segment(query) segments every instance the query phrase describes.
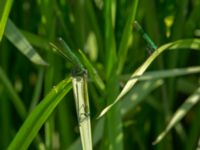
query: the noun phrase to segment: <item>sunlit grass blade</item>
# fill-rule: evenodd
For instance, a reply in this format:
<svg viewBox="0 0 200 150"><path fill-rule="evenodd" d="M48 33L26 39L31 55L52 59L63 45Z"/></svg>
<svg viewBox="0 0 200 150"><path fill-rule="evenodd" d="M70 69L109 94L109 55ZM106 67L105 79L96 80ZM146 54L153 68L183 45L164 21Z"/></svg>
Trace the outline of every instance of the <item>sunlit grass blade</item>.
<svg viewBox="0 0 200 150"><path fill-rule="evenodd" d="M198 88L192 95L188 97L184 103L180 106L173 116L166 128L156 139L153 143L154 144L155 144L159 143L172 128L183 118L194 105L198 102L199 102L200 98L200 88Z"/></svg>
<svg viewBox="0 0 200 150"><path fill-rule="evenodd" d="M198 39L190 39L186 40L181 40L174 42L166 44L160 47L155 51L152 54L132 75L131 78L142 75L151 64L160 54L166 50L171 50L185 48L189 49L200 50L200 40ZM126 84L123 89L112 104L109 105L105 108L103 110L100 114L98 118L102 117L105 113L109 110L119 101L120 101L123 96L126 95L135 84L138 80L139 79L130 79Z"/></svg>
<svg viewBox="0 0 200 150"><path fill-rule="evenodd" d="M12 6L13 0L1 0L0 3L0 43L1 41L3 36L7 21L10 11Z"/></svg>
<svg viewBox="0 0 200 150"><path fill-rule="evenodd" d="M39 130L47 119L51 114L59 103L63 98L69 91L71 88L71 79L70 79L67 77L66 79L62 81L50 91L48 95L42 100L30 114L23 124L11 143L10 144L8 148L8 150L20 149L21 150L26 150L37 134Z"/></svg>
<svg viewBox="0 0 200 150"><path fill-rule="evenodd" d="M79 52L80 53L83 64L85 65L87 69L89 74L94 81L97 86L102 90L106 89L105 88L105 86L103 82L103 81L99 75L97 71L85 55L80 49Z"/></svg>
<svg viewBox="0 0 200 150"><path fill-rule="evenodd" d="M83 150L92 150L92 137L91 130L90 115L89 100L88 96L87 83L87 79L86 74L81 75L83 76L76 76L72 77L73 88L75 100L77 114L79 126L80 132L81 141Z"/></svg>
<svg viewBox="0 0 200 150"><path fill-rule="evenodd" d="M173 69L165 70L151 71L147 72L140 76L135 76L131 78L128 78L131 76L126 75L122 77L122 80L131 79L129 80L134 79L136 79L136 77L139 81L150 80L156 79L163 78L173 77L186 75L198 73L200 72L200 67L189 67L185 68L181 68Z"/></svg>
<svg viewBox="0 0 200 150"><path fill-rule="evenodd" d="M40 56L30 44L27 40L17 28L14 24L9 18L7 24L5 31L5 33L4 33L8 40L23 54L32 62L36 64L46 66L48 65Z"/></svg>
<svg viewBox="0 0 200 150"><path fill-rule="evenodd" d="M7 90L9 94L8 95L10 96L11 100L19 115L21 119L25 119L26 115L27 115L27 111L26 108L21 99L13 87L11 83L7 77L5 73L1 67L0 68L0 80L3 85L4 85L5 89L6 90Z"/></svg>
<svg viewBox="0 0 200 150"><path fill-rule="evenodd" d="M122 70L125 62L128 50L128 44L132 31L131 33L132 29L132 23L134 22L136 15L138 5L139 1L140 0L136 0L132 1L132 2L130 10L131 10L131 11L128 17L127 16L127 21L124 28L121 40L119 47L119 51L118 53L119 61L118 59L119 65L118 63L118 68L117 72L120 73L121 73Z"/></svg>
<svg viewBox="0 0 200 150"><path fill-rule="evenodd" d="M105 118L102 118L100 121L99 119L95 126L93 132L93 146L94 146L101 140L103 136L103 132L105 125L104 126L105 122ZM76 138L78 139L74 142L72 144L69 148L68 150L82 150L81 147L81 142L80 138Z"/></svg>

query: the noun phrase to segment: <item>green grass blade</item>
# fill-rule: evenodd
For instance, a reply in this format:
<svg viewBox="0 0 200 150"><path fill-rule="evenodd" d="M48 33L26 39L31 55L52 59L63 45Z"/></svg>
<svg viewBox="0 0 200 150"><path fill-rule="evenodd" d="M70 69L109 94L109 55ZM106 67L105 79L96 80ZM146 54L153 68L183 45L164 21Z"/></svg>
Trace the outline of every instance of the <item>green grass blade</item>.
<svg viewBox="0 0 200 150"><path fill-rule="evenodd" d="M187 137L188 140L187 141L185 150L189 150L194 149L196 148L197 140L199 138L200 128L200 123L198 119L196 119L199 115L200 117L200 108L198 103L197 108L195 112L195 116L192 122L191 123L190 130L189 128L189 133Z"/></svg>
<svg viewBox="0 0 200 150"><path fill-rule="evenodd" d="M200 67L186 67L188 68L183 68L171 69L167 70L151 71L147 72L140 76L135 76L131 78L128 78L131 76L124 76L126 80L127 79L136 79L136 77L139 81L150 80L158 79L163 78L173 77L187 75L191 74L198 73L200 72ZM122 80L124 80L123 77Z"/></svg>
<svg viewBox="0 0 200 150"><path fill-rule="evenodd" d="M7 21L10 11L12 6L13 0L1 0L0 3L0 43L1 41L3 36Z"/></svg>
<svg viewBox="0 0 200 150"><path fill-rule="evenodd" d="M147 31L150 36L151 34L151 38L154 39L152 40L158 44L160 44L161 39L162 41L162 36L165 36L165 32L164 34L161 29L162 27L162 25L160 25L159 18L159 13L157 13L159 8L158 8L156 4L157 4L156 1L154 1L144 0L144 5L143 3L144 9L144 14L145 12L144 16L145 26L146 33ZM149 13L151 13L151 17L148 16Z"/></svg>
<svg viewBox="0 0 200 150"><path fill-rule="evenodd" d="M8 97L8 93L5 88L1 88L3 87L1 83L1 80L0 83L0 96L1 98L0 103L1 101L0 110L0 134L1 132L0 141L0 149L6 149L10 142L11 138L10 134L10 130L13 126L14 125L10 122L12 122L12 118L10 116L12 115L10 102Z"/></svg>
<svg viewBox="0 0 200 150"><path fill-rule="evenodd" d="M107 80L107 85L105 90L107 94L106 93L106 97L108 101L105 103L112 103L119 91L118 80L118 78L116 74L117 64L116 40L115 37L115 22L114 24L115 16L115 7L116 9L115 3L117 2L110 0L106 0L108 1L104 1L103 10L104 8L104 31L105 31L104 35L105 51L104 50L105 56L105 76ZM117 106L106 116L105 133L104 137L105 136L104 140L101 145L102 147L103 145L103 149L109 149L122 150L123 148L123 138L122 125L121 114L119 114L119 107Z"/></svg>
<svg viewBox="0 0 200 150"><path fill-rule="evenodd" d="M185 35L188 37L192 37L193 36L196 29L196 24L198 23L197 19L198 21L200 18L199 12L200 6L200 1L195 1L194 3L194 7L191 12L190 15L189 17L188 15L188 18L185 23L185 26L184 31L186 31Z"/></svg>
<svg viewBox="0 0 200 150"><path fill-rule="evenodd" d="M115 98L118 94L119 91L118 78L116 74L117 64L116 42L115 35L115 22L114 24L115 16L115 7L116 9L115 3L117 2L110 0L106 0L108 1L104 1L104 17L105 25L104 23L105 31L104 36L105 49L104 54L105 52L105 69L106 74L105 74L107 81L107 85L105 90L107 94L106 93L106 97L108 101L105 103L112 103ZM102 149L109 149L122 150L123 148L123 141L122 122L121 115L119 112L119 108L117 105L106 117L105 132L104 137L105 137L103 142L101 143Z"/></svg>
<svg viewBox="0 0 200 150"><path fill-rule="evenodd" d="M111 147L115 150L123 150L123 140L124 136L123 135L123 131L122 116L120 112L120 105L116 105L107 115L106 117L106 121L104 135L104 140L102 144L102 149L111 149ZM106 97L107 101L107 105L108 104L113 102L117 96L119 92L119 87L120 89L118 82L119 80L117 75L112 75L108 81L106 88L106 92L109 94Z"/></svg>
<svg viewBox="0 0 200 150"><path fill-rule="evenodd" d="M182 0L176 3L180 4L178 6L177 4L176 15L175 13L175 18L172 28L172 39L175 40L181 37L184 33L183 30L184 32L184 26L180 25L183 24L185 24L186 20L186 13L187 15L186 11L188 11L187 8L188 10L188 6L189 0ZM172 61L168 62L172 65L177 62L176 59L176 57L178 53L171 58L173 58Z"/></svg>
<svg viewBox="0 0 200 150"><path fill-rule="evenodd" d="M6 90L8 91L9 95L10 96L15 108L16 108L16 109L18 113L21 118L21 119L25 119L25 118L27 114L26 108L25 107L22 101L14 89L11 83L7 77L5 73L1 67L0 68L0 80L3 85L4 85Z"/></svg>
<svg viewBox="0 0 200 150"><path fill-rule="evenodd" d="M48 65L40 56L30 44L27 40L17 28L14 24L9 18L7 24L5 31L5 33L4 33L8 40L23 54L32 62L36 64L46 66Z"/></svg>
<svg viewBox="0 0 200 150"><path fill-rule="evenodd" d="M176 12L174 16L174 21L171 28L172 32L171 33L171 39L173 40L177 40L179 39L187 33L187 29L184 29L186 22L186 13L188 10L189 12L188 7L189 0L180 0L179 2L175 2L178 4L176 8ZM182 61L180 56L178 60L177 57L179 56L179 52L177 51L178 52L174 52L169 55L170 59L169 63L168 61L168 66L171 68L175 67L178 63ZM170 97L173 97L174 93L175 95L174 91L175 91L173 87L174 87L173 82L175 81L171 80L169 84L171 92L170 90L169 93ZM184 57L188 57L186 56L181 56ZM192 32L191 30L188 32ZM192 35L191 37L193 37Z"/></svg>
<svg viewBox="0 0 200 150"><path fill-rule="evenodd" d="M122 36L121 42L120 42L118 55L119 59L118 69L118 73L121 73L122 70L125 62L128 50L128 45L129 39L131 35L132 31L132 25L135 19L136 14L139 0L134 0L131 5L130 11L131 10L130 14L127 19L127 22L126 22Z"/></svg>
<svg viewBox="0 0 200 150"><path fill-rule="evenodd" d="M98 86L100 90L104 90L105 88L104 82L103 81L99 75L97 71L92 64L81 50L79 50L80 55L83 63L86 67L89 73L89 74L94 81L97 86L97 88Z"/></svg>
<svg viewBox="0 0 200 150"><path fill-rule="evenodd" d="M10 144L8 148L8 150L20 149L21 150L26 150L44 123L51 114L56 107L63 98L69 91L71 88L71 79L67 78L66 79L62 81L49 92L49 93L34 110L33 110L24 123L21 127L17 134L13 140Z"/></svg>
<svg viewBox="0 0 200 150"><path fill-rule="evenodd" d="M88 95L86 75L85 73L83 76L76 76L72 78L73 88L75 100L76 106L76 108L78 120L80 132L81 141L83 150L92 150L92 142L90 116L89 100Z"/></svg>
<svg viewBox="0 0 200 150"><path fill-rule="evenodd" d="M187 98L185 102L180 106L173 116L166 128L156 139L153 143L154 144L156 144L160 142L173 127L181 120L194 105L198 102L199 102L200 96L200 88L198 88L191 96Z"/></svg>
<svg viewBox="0 0 200 150"><path fill-rule="evenodd" d="M112 22L112 0L107 0L106 2L105 0L104 9L105 26L105 58L106 77L109 78L113 70L113 68L115 64L117 59L116 48L116 43L114 34L114 30Z"/></svg>
<svg viewBox="0 0 200 150"><path fill-rule="evenodd" d="M132 89L123 99L123 103L121 103L121 111L122 115L126 115L124 114L131 110L134 110L138 104L140 104L144 99L146 97L154 90L159 87L164 83L163 80L159 79L158 80L154 80L143 82L135 86L136 87Z"/></svg>
<svg viewBox="0 0 200 150"><path fill-rule="evenodd" d="M190 39L186 40L181 40L174 42L166 44L160 47L155 51L152 54L132 75L131 78L133 77L142 75L151 64L160 54L166 50L171 50L185 48L185 49L188 48L198 50L200 50L200 40L198 39ZM109 110L119 101L120 101L123 96L126 95L135 84L138 80L138 79L132 79L128 81L123 89L113 103L108 106L105 108L103 110L100 114L98 118L102 116Z"/></svg>

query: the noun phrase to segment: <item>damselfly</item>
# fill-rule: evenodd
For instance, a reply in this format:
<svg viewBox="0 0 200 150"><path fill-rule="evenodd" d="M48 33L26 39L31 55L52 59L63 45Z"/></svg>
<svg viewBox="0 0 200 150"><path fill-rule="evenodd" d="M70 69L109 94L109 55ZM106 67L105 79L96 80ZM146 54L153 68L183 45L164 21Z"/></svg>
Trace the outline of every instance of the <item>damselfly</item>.
<svg viewBox="0 0 200 150"><path fill-rule="evenodd" d="M154 43L150 37L144 30L141 26L136 20L134 23L134 25L135 27L143 37L145 39L148 44L148 45L147 49L149 53L153 53L151 52L157 49L157 47L155 43Z"/></svg>
<svg viewBox="0 0 200 150"><path fill-rule="evenodd" d="M87 72L85 68L83 66L79 59L72 51L62 38L59 38L58 42L56 43L51 43L51 46L60 54L67 60L71 62L72 63L74 67L72 73L72 79L73 89L75 100L77 115L79 126L81 138L82 146L83 146L83 150L92 150L92 145L91 130L90 115L89 102L87 84Z"/></svg>
<svg viewBox="0 0 200 150"><path fill-rule="evenodd" d="M57 42L53 43L50 43L51 46L62 56L73 65L72 74L72 75L81 74L85 72L85 69L79 59L72 51L62 38L59 38Z"/></svg>

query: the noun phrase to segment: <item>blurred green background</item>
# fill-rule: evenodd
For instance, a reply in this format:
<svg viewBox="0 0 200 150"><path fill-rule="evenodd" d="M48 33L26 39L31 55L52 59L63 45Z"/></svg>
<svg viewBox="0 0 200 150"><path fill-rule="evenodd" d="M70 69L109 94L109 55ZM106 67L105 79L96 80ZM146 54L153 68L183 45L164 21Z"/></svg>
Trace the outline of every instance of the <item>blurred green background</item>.
<svg viewBox="0 0 200 150"><path fill-rule="evenodd" d="M178 40L200 38L200 0L133 0L129 1L125 0L32 0L0 0L0 6L0 124L0 149L6 149L13 139L27 117L56 84L66 77L71 75L72 65L54 52L49 44L59 37L63 38L74 52L82 59L77 49L81 49L98 73L104 85L98 86L89 73L88 84L92 124L94 150L155 150L171 150L175 149L188 150L197 149L200 136L200 123L199 119L200 112L198 88L199 84L199 69L186 75L186 71L178 76L173 74L175 68L187 68L191 66L198 66L200 62L200 53L196 51L191 51L190 46L180 50L178 46L176 51L167 51L162 54L152 63L147 72L154 72L151 78L137 83L123 99L102 119L95 119L107 105L113 102L128 80L130 76L150 55L151 48L137 29L132 25L136 19L159 48L164 44ZM73 92L72 89L59 104L40 130L38 135L28 149L58 149L77 150L81 149ZM190 97L195 94L198 102L186 105L193 108L185 110L182 120L178 122L175 126L160 143L153 145L151 144L165 128L178 108ZM163 78L161 71L166 70L166 76L171 78Z"/></svg>

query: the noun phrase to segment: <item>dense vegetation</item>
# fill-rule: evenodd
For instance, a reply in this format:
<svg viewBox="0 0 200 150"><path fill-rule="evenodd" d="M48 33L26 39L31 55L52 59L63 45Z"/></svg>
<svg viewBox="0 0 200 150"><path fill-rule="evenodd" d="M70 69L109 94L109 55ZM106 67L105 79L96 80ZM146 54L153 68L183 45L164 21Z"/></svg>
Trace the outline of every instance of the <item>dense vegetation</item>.
<svg viewBox="0 0 200 150"><path fill-rule="evenodd" d="M34 1L28 0L0 0L0 132L0 149L20 150L25 149L46 149L81 150L81 146L79 126L72 87L71 79L74 66L72 58L64 59L51 47L58 37L62 37L76 57L88 72L88 91L90 107L90 115L91 120L93 149L98 150L147 150L151 149L160 150L171 150L176 149L191 150L200 148L200 106L198 102L200 98L199 76L200 70L199 64L200 54L200 0L131 0L38 0ZM136 20L140 24L133 24Z"/></svg>

